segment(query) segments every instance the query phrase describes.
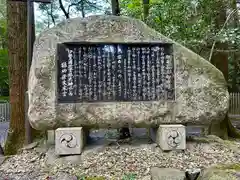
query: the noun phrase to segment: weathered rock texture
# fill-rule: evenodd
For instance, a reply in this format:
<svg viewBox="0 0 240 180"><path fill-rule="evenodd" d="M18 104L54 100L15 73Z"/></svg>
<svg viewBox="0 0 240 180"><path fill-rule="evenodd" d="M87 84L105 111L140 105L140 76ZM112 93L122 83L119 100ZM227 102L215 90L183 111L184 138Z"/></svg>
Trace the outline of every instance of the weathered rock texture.
<svg viewBox="0 0 240 180"><path fill-rule="evenodd" d="M149 126L157 125L161 123L180 123L201 124L208 125L213 120L221 121L227 111L229 96L224 78L221 72L208 62L193 52L150 28L142 22L138 20L126 17L106 16L93 16L82 19L82 18L72 19L61 23L53 28L47 30L39 35L34 46L33 60L30 72L29 81L29 108L28 113L31 125L37 129L47 129L56 128L62 126L79 126L104 127L108 126L117 127L129 124L137 126ZM168 42L174 43L174 54L176 66L176 102L167 103L159 102L125 102L89 104L56 104L56 85L55 80L56 69L55 62L56 44L69 41L118 42L137 42L142 41L149 42L153 41ZM172 118L174 112L176 117Z"/></svg>
<svg viewBox="0 0 240 180"><path fill-rule="evenodd" d="M202 180L239 180L240 178L240 164L221 164L223 165L218 165L207 168L199 179Z"/></svg>

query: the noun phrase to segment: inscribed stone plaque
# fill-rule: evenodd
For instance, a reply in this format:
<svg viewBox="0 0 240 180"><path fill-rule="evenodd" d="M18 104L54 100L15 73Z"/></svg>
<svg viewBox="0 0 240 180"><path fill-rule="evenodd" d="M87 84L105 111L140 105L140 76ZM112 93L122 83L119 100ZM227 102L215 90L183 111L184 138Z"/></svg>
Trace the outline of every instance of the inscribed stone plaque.
<svg viewBox="0 0 240 180"><path fill-rule="evenodd" d="M82 43L68 43L58 44L57 51L57 77L58 103L96 102L113 101L148 101L171 100L175 100L174 83L174 62L172 44L166 43Z"/></svg>

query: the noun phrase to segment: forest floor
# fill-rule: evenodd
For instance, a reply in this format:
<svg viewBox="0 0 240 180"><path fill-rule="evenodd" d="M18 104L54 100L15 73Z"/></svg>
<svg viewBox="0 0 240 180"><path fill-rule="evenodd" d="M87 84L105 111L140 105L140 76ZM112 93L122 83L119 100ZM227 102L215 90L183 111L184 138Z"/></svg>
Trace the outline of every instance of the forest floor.
<svg viewBox="0 0 240 180"><path fill-rule="evenodd" d="M53 146L47 146L43 143L36 143L22 150L16 155L8 157L3 161L0 167L0 180L70 180L85 179L82 177L91 176L105 177L107 179L125 179L132 180L136 179L143 180L150 180L153 172L153 168L171 168L184 172L188 169L199 169L203 170L211 165L224 163L225 164L240 163L240 141L225 141L212 135L204 138L196 137L187 142L186 151L176 151L164 152L154 143L149 143L149 139L147 139L146 134L139 132L138 136L134 137L128 144L123 143L119 146L115 144L111 145L105 144L98 139L98 144L94 143L86 147L81 155L71 156L65 156L60 158L55 154Z"/></svg>

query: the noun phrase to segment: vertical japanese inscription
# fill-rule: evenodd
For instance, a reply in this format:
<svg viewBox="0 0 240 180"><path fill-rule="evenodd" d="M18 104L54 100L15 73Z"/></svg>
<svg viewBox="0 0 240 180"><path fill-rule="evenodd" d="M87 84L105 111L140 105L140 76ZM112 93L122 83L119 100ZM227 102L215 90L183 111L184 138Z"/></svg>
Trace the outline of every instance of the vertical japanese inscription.
<svg viewBox="0 0 240 180"><path fill-rule="evenodd" d="M78 66L78 73L77 73L79 76L78 75L79 79L77 79L78 85L77 83L78 95L79 99L82 99L83 97L83 80L84 76L83 71L84 65L82 59L83 59L82 52L82 47L79 47L78 52L78 60L77 58L78 64L77 62Z"/></svg>
<svg viewBox="0 0 240 180"><path fill-rule="evenodd" d="M128 44L120 43L66 43L58 45L57 56L57 79L58 101L60 103L91 102L102 101L147 101L170 100L174 100L175 96L174 88L174 62L172 44L153 43L132 43Z"/></svg>

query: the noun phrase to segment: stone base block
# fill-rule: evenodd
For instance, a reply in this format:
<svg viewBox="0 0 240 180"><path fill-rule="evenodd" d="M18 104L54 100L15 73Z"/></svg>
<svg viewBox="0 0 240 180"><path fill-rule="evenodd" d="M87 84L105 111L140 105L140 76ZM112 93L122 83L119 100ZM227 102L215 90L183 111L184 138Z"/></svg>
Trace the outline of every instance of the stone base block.
<svg viewBox="0 0 240 180"><path fill-rule="evenodd" d="M50 145L54 145L55 143L55 130L48 130L47 133L47 144Z"/></svg>
<svg viewBox="0 0 240 180"><path fill-rule="evenodd" d="M165 151L172 150L185 150L186 148L186 130L185 126L181 125L160 125L157 132L156 137L156 142L160 147L161 149Z"/></svg>
<svg viewBox="0 0 240 180"><path fill-rule="evenodd" d="M55 150L57 155L74 155L81 154L84 144L84 135L83 128L81 127L68 127L66 128L58 128L55 132Z"/></svg>

